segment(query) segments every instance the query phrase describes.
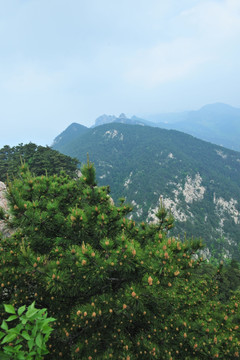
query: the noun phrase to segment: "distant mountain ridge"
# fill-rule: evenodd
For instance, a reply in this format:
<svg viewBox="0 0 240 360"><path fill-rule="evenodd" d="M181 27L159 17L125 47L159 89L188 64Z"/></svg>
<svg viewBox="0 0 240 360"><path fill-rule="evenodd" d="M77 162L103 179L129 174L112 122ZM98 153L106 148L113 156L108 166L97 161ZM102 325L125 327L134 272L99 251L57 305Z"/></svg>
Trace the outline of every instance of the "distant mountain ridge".
<svg viewBox="0 0 240 360"><path fill-rule="evenodd" d="M240 188L239 184L240 174L240 153L220 147L175 130L169 130L140 125L130 125L113 121L81 132L72 138L65 139L62 132L62 139L55 144L53 148L63 153L77 158L82 162L86 162L87 153L95 165L99 185L110 185L112 198L116 201L123 196L134 206L133 218L139 221L143 220L154 221L156 210L162 201L167 208L171 210L176 220L176 226L173 234L184 236L185 231L189 235L201 237L207 242L209 251L223 256L240 258Z"/></svg>
<svg viewBox="0 0 240 360"><path fill-rule="evenodd" d="M105 114L99 117L95 120L95 124L91 127L94 127L109 123L120 123L132 125L152 126L155 127L158 125L153 122L150 122L150 121L139 118L135 116L130 117L132 118L127 118L127 116L123 113L122 113L118 116L120 117L116 117L115 115L107 115Z"/></svg>
<svg viewBox="0 0 240 360"><path fill-rule="evenodd" d="M91 128L110 123L119 123L133 125L138 125L156 127L172 130L177 130L194 136L198 138L236 151L240 151L240 109L221 103L204 105L201 109L194 111L189 111L177 113L169 113L153 115L149 115L145 119L135 116L129 118L123 113L118 116L105 114L100 116L95 120L95 124L91 126ZM61 138L65 139L76 137L83 132L86 132L88 128L82 125L73 122L64 132L64 136L61 133L53 142L61 142Z"/></svg>
<svg viewBox="0 0 240 360"><path fill-rule="evenodd" d="M240 109L221 103L204 105L202 108L196 111L189 111L181 113L177 113L161 114L147 117L148 121L153 121L158 127L177 130L184 132L204 140L233 150L240 151Z"/></svg>

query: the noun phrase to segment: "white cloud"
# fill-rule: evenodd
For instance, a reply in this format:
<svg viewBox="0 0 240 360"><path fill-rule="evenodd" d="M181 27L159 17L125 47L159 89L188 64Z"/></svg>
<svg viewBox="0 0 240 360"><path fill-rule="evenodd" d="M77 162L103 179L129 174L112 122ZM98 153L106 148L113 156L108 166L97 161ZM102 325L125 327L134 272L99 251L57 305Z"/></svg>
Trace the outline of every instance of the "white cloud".
<svg viewBox="0 0 240 360"><path fill-rule="evenodd" d="M177 39L168 43L162 43L152 48L143 50L137 53L131 61L130 68L125 74L127 81L141 83L145 86L152 87L156 86L160 84L177 80L189 75L196 70L198 66L208 61L208 56L199 52L197 46L192 39Z"/></svg>
<svg viewBox="0 0 240 360"><path fill-rule="evenodd" d="M177 81L180 79L186 79L198 71L205 66L215 67L216 63L228 56L225 52L226 47L234 49L238 43L236 42L240 35L240 1L232 0L224 1L200 1L195 6L182 11L176 16L171 19L171 23L176 27L172 30L172 39L167 42L160 42L135 53L129 62L125 75L127 82L145 87L152 88L165 83ZM181 38L177 33L184 34Z"/></svg>
<svg viewBox="0 0 240 360"><path fill-rule="evenodd" d="M186 10L181 13L180 17L185 24L192 27L197 29L200 36L205 36L207 41L211 39L223 41L232 37L238 37L240 30L240 1L236 0L227 0L223 1L207 1L199 2L196 6Z"/></svg>
<svg viewBox="0 0 240 360"><path fill-rule="evenodd" d="M134 114L184 110L200 107L206 103L217 101L226 102L239 107L240 76L239 71L240 45L240 0L124 0L120 1L104 0L50 0L37 1L33 0L0 0L0 94L1 100L0 119L4 124L1 129L1 142L7 141L6 133L11 139L13 128L21 143L20 126L29 137L39 136L41 126L49 139L49 124L62 130L72 121L90 125L102 113L116 114L123 112Z"/></svg>
<svg viewBox="0 0 240 360"><path fill-rule="evenodd" d="M10 93L13 94L21 93L22 94L30 92L30 93L39 92L43 93L57 87L61 80L61 73L47 70L36 64L26 62L20 65L11 67L7 73L2 74L1 88Z"/></svg>

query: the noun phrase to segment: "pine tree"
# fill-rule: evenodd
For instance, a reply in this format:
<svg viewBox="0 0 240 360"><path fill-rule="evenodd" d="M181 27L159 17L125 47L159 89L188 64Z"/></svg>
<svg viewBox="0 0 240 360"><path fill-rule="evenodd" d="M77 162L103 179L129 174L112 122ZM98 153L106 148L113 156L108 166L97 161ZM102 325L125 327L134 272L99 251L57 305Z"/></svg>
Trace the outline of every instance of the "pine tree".
<svg viewBox="0 0 240 360"><path fill-rule="evenodd" d="M6 182L8 178L9 179L13 179L18 173L18 169L21 163L27 162L32 173L36 175L43 175L47 172L49 175L58 174L63 170L72 177L76 177L77 166L79 162L78 160L65 155L58 152L59 151L54 150L49 147L38 146L34 143L24 144L20 144L14 147L4 146L0 151L0 181Z"/></svg>
<svg viewBox="0 0 240 360"><path fill-rule="evenodd" d="M83 360L122 359L208 359L212 358L231 359L239 357L238 349L240 345L239 325L239 294L235 294L225 305L218 301L218 278L196 277L195 271L203 262L196 254L201 245L200 241L182 241L168 236L168 230L173 226L173 218L162 207L158 214L159 222L155 224L142 223L138 225L127 217L132 209L123 202L119 207L113 205L109 195L108 187L96 187L95 169L89 161L81 170L83 176L78 179L72 179L66 174L36 177L31 175L26 165L21 168L20 178L9 184L8 189L11 216L5 219L17 230L11 238L1 240L0 249L1 303L12 303L15 307L35 301L38 308L47 308L49 315L57 318L50 344L50 359L79 359Z"/></svg>

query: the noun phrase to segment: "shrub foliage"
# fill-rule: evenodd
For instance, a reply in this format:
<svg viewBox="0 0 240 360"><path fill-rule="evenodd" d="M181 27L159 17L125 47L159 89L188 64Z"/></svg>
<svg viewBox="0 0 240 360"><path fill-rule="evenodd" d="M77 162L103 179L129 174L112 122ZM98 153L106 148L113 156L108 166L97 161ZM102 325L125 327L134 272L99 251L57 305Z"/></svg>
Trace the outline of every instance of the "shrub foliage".
<svg viewBox="0 0 240 360"><path fill-rule="evenodd" d="M27 162L32 173L36 175L40 175L48 173L49 175L58 174L63 170L72 177L76 176L77 167L79 162L78 160L62 154L57 151L52 149L49 147L38 146L34 143L24 144L20 144L17 146L11 147L7 145L0 149L0 181L6 182L8 179L12 179L18 175L18 169L22 162Z"/></svg>
<svg viewBox="0 0 240 360"><path fill-rule="evenodd" d="M82 169L83 176L75 180L64 174L47 176L32 176L26 165L22 165L20 177L8 185L8 194L11 214L5 214L6 221L17 230L11 238L2 238L0 246L0 274L1 280L0 303L11 303L15 308L35 301L38 308L47 308L49 315L55 318L54 329L49 344L50 353L45 359L79 359L83 360L122 359L128 360L139 359L233 359L239 357L240 338L239 325L240 320L239 303L239 296L237 292L225 303L219 302L219 272L210 277L203 275L196 276L196 271L204 262L195 254L202 246L200 241L182 241L168 235L173 225L173 218L162 207L158 213L158 224L137 224L131 220L130 212L131 208L122 201L120 206L115 206L110 198L108 187L97 187L95 181L95 169L89 161Z"/></svg>
<svg viewBox="0 0 240 360"><path fill-rule="evenodd" d="M3 360L42 360L44 355L49 353L46 344L53 329L48 324L56 319L47 317L47 309L42 309L40 310L35 308L35 303L33 302L27 309L25 304L16 311L12 305L3 304L6 313L11 314L8 318L2 322L1 326L0 337L1 341L0 346L4 350L0 352L0 358ZM11 324L16 324L15 327ZM8 327L10 323L12 326Z"/></svg>

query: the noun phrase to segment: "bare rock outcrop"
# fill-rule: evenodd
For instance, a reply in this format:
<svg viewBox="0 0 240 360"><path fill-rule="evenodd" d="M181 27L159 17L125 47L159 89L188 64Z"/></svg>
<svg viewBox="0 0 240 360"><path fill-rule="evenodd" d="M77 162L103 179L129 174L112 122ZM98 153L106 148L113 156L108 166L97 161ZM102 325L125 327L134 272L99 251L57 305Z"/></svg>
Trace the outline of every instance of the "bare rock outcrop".
<svg viewBox="0 0 240 360"><path fill-rule="evenodd" d="M8 204L6 196L6 192L7 190L6 185L2 182L0 182L0 208L1 208L5 211L9 210L8 209ZM11 236L11 235L14 231L7 226L5 221L4 220L0 220L0 233L5 237Z"/></svg>
<svg viewBox="0 0 240 360"><path fill-rule="evenodd" d="M8 208L6 196L6 185L2 182L0 182L0 207L4 209L6 211Z"/></svg>

